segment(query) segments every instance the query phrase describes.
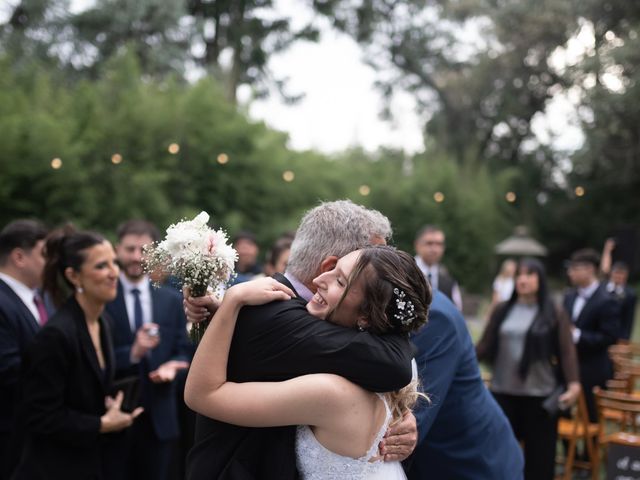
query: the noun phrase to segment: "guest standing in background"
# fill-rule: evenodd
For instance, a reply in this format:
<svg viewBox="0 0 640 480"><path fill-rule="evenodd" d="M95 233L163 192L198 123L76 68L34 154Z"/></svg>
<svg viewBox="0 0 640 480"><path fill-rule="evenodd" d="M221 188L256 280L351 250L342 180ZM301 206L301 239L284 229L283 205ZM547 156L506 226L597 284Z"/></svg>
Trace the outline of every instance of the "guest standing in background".
<svg viewBox="0 0 640 480"><path fill-rule="evenodd" d="M616 342L620 333L620 308L618 303L606 290L605 285L600 283L597 276L600 260L596 251L592 249L581 249L572 254L567 272L574 288L566 293L563 303L565 312L572 320L572 337L577 349L580 377L591 422L598 421L594 397L592 391L594 386L605 387L606 381L613 377L613 368L608 353L608 347Z"/></svg>
<svg viewBox="0 0 640 480"><path fill-rule="evenodd" d="M630 341L633 331L637 298L636 292L628 285L629 267L623 262L615 262L612 266L609 280L606 285L606 289L613 298L619 303L620 309L620 332L618 340L625 342Z"/></svg>
<svg viewBox="0 0 640 480"><path fill-rule="evenodd" d="M22 445L22 431L16 424L21 384L20 380L22 361L28 345L42 325L47 321L47 315L38 289L42 283L42 275L45 262L43 249L47 232L43 225L38 222L29 220L17 220L6 225L0 233L0 480L9 478L19 459Z"/></svg>
<svg viewBox="0 0 640 480"><path fill-rule="evenodd" d="M236 275L231 283L234 284L250 280L263 274L262 266L258 263L259 248L254 234L248 231L241 231L234 236L233 241L233 246L237 252L238 258L235 268Z"/></svg>
<svg viewBox="0 0 640 480"><path fill-rule="evenodd" d="M110 439L108 434L129 427L142 410L138 408L131 413L121 412L122 392L113 397L108 396L113 378L114 361L110 330L102 314L105 304L115 298L118 272L113 246L101 236L95 233L74 231L70 226L62 231L55 234L47 240L44 286L58 308L57 312L36 335L25 356L21 415L26 433L24 450L14 478L34 480L79 479L111 479L108 468L116 459L110 456Z"/></svg>
<svg viewBox="0 0 640 480"><path fill-rule="evenodd" d="M417 233L414 243L414 247L416 254L415 260L418 266L425 276L433 289L439 290L452 301L461 312L462 310L462 299L459 286L455 279L450 275L445 267L440 263L445 251L445 234L439 227L432 225L426 225Z"/></svg>
<svg viewBox="0 0 640 480"><path fill-rule="evenodd" d="M496 276L492 285L492 295L491 310L499 303L508 301L512 296L515 283L515 278L514 280L517 264L516 260L510 259L505 259L502 263L498 275Z"/></svg>
<svg viewBox="0 0 640 480"><path fill-rule="evenodd" d="M491 391L507 416L518 439L523 444L525 461L524 473L527 480L552 480L554 476L558 413L560 407L565 408L575 403L580 392L576 352L571 335L571 326L566 316L555 308L549 295L544 267L537 259L522 259L517 266L515 288L510 299L496 306L476 350L479 360L486 360L492 367ZM544 401L561 387L562 392L559 396L557 408L551 414L543 407Z"/></svg>
<svg viewBox="0 0 640 480"><path fill-rule="evenodd" d="M637 301L637 295L633 288L628 285L628 281L630 270L628 264L622 261L617 261L613 262L613 254L616 244L615 239L609 238L604 244L600 266L601 272L608 280L606 284L606 288L610 295L619 303L620 309L620 332L618 338L619 341L626 342L630 341L632 335L635 317L635 309Z"/></svg>
<svg viewBox="0 0 640 480"><path fill-rule="evenodd" d="M107 304L106 310L111 318L115 352L116 378L138 377L140 382L141 402L145 412L119 445L124 469L117 478L142 480L146 479L163 480L167 478L171 463L171 456L180 435L176 389L178 372L188 367L191 357L191 350L186 333L186 320L182 306L182 297L178 291L170 288L153 286L142 265L143 247L159 239L158 231L153 224L143 220L129 220L118 227L117 259L121 267L115 299Z"/></svg>
<svg viewBox="0 0 640 480"><path fill-rule="evenodd" d="M285 237L282 237L276 241L267 254L264 270L265 275L270 276L276 273L284 273L285 271L289 256L292 240L289 236Z"/></svg>

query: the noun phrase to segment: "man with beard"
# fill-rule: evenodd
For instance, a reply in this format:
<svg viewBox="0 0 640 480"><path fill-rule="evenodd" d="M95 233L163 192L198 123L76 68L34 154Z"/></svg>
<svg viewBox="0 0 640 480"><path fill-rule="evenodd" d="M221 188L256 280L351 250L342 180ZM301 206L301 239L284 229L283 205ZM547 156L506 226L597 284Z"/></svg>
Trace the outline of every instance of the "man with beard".
<svg viewBox="0 0 640 480"><path fill-rule="evenodd" d="M123 464L124 471L117 478L164 480L167 476L173 443L179 437L178 412L175 389L177 372L189 366L189 345L186 333L186 326L180 293L169 288L152 286L150 278L142 269L143 246L159 239L158 231L151 223L140 220L129 220L118 228L116 251L121 268L117 298L106 306L106 311L112 320L114 345L116 361L116 379L138 375L140 384L140 401L145 411L122 441L123 454L127 460Z"/></svg>

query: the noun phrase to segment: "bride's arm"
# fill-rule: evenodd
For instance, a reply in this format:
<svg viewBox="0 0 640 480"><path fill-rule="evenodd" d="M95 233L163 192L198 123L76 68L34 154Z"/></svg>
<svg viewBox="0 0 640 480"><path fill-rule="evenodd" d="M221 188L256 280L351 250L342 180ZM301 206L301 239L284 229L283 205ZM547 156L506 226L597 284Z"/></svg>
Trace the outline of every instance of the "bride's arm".
<svg viewBox="0 0 640 480"><path fill-rule="evenodd" d="M222 303L216 312L201 341L194 356L186 382L185 389L185 402L196 411L204 397L213 395L226 381L227 365L229 350L239 311L245 305L258 305L268 303L275 300L288 300L295 294L289 288L273 279L269 278L262 278L257 280L238 284L233 286L226 291Z"/></svg>
<svg viewBox="0 0 640 480"><path fill-rule="evenodd" d="M226 374L229 349L239 310L243 305L255 305L289 298L294 292L273 279L264 278L234 286L226 292L222 304L214 316L199 345L191 365L185 388L185 401L190 408L199 413L225 422L243 426L260 427L302 424L317 425L330 423L339 413L353 404L351 392L358 388L340 376L326 374L307 375L283 382L257 382L241 383L227 382Z"/></svg>

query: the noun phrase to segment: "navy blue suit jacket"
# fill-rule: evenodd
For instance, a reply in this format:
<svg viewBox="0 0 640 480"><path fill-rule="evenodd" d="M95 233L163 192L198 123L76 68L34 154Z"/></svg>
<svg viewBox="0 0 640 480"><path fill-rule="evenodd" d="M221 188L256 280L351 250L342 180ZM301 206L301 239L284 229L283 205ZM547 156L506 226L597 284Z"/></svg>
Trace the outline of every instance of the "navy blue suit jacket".
<svg viewBox="0 0 640 480"><path fill-rule="evenodd" d="M16 294L4 281L0 280L0 434L8 434L13 428L13 423L15 418L16 396L18 392L22 361L28 345L40 329L39 324L30 311Z"/></svg>
<svg viewBox="0 0 640 480"><path fill-rule="evenodd" d="M178 292L166 287L151 287L152 309L152 321L159 325L160 341L159 345L137 364L131 364L130 359L131 348L135 339L135 334L131 329L126 307L122 285L119 283L117 298L104 308L111 318L116 367L116 379L139 373L141 380L141 398L145 413L150 415L152 425L158 438L164 440L177 438L179 431L175 382L156 384L150 381L148 374L169 360L190 360L190 347L186 332L186 320L182 306L182 297Z"/></svg>
<svg viewBox="0 0 640 480"><path fill-rule="evenodd" d="M606 290L605 284L601 283L593 294L586 302L578 317L574 322L576 327L581 330L580 338L576 345L578 357L581 379L584 384L603 386L605 381L612 377L613 371L611 362L608 353L608 347L617 341L620 330L620 309L619 305ZM574 304L578 295L576 290L572 289L565 296L563 305L570 319L572 314Z"/></svg>
<svg viewBox="0 0 640 480"><path fill-rule="evenodd" d="M474 346L462 316L453 303L440 292L434 291L434 297L430 308L428 324L411 337L418 350L416 358L422 389L430 398L431 404L421 401L415 411L419 435L418 444L412 456L408 470L408 479L451 480L517 480L522 478L524 464L522 452L507 419L481 379Z"/></svg>
<svg viewBox="0 0 640 480"><path fill-rule="evenodd" d="M623 291L620 295L614 292L610 292L610 295L620 304L620 331L619 338L626 340L630 340L632 335L635 316L635 309L637 301L637 296L634 290L630 286L625 286Z"/></svg>

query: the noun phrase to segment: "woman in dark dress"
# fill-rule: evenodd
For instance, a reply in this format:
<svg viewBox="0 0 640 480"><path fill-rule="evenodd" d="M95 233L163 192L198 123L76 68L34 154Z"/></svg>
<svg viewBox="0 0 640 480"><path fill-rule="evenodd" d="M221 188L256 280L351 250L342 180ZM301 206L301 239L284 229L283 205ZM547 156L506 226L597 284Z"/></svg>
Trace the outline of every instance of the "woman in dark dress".
<svg viewBox="0 0 640 480"><path fill-rule="evenodd" d="M112 245L100 235L90 232L80 232L68 227L49 238L47 242L44 288L59 309L36 336L28 351L24 364L22 415L26 432L26 439L20 463L13 479L106 479L109 466L105 448L110 432L119 431L129 426L142 409L129 413L121 411L122 393L113 398L108 396L112 382L114 369L113 350L109 328L102 315L105 304L115 298L119 271Z"/></svg>

